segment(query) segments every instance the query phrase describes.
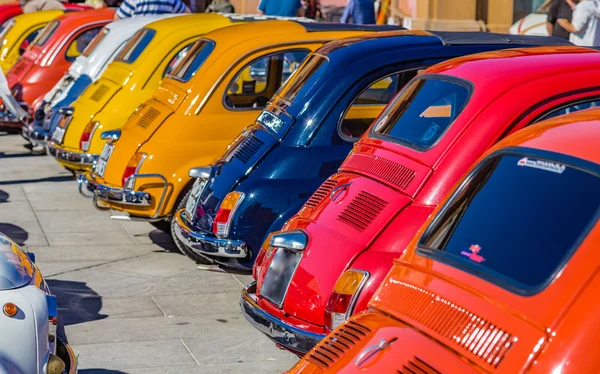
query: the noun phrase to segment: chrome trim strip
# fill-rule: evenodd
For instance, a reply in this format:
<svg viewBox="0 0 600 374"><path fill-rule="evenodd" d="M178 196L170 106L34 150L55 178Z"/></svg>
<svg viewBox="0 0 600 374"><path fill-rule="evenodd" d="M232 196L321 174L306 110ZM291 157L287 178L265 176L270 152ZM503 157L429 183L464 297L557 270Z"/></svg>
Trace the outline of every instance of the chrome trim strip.
<svg viewBox="0 0 600 374"><path fill-rule="evenodd" d="M184 217L185 208L175 213L173 218L174 222L173 230L178 239L187 247L194 252L203 255L207 255L232 258L245 258L248 254L248 249L246 243L240 240L232 240L216 238L210 235L192 230L187 224Z"/></svg>
<svg viewBox="0 0 600 374"><path fill-rule="evenodd" d="M296 354L303 355L311 349L325 337L325 334L318 334L305 331L286 323L280 319L267 313L267 312L261 309L256 300L256 282L253 282L242 291L240 305L242 313L251 325L263 333L269 338L278 344Z"/></svg>
<svg viewBox="0 0 600 374"><path fill-rule="evenodd" d="M110 208L98 205L98 199L114 202L126 205L148 206L151 204L152 198L150 194L145 192L139 192L135 191L109 187L98 183L89 178L89 173L79 175L78 180L80 193L84 196L90 198L83 191L84 184L88 191L93 193L94 205L99 209L104 211Z"/></svg>
<svg viewBox="0 0 600 374"><path fill-rule="evenodd" d="M61 148L58 148L53 142L47 142L48 153L55 158L66 162L75 163L83 165L93 166L97 161L100 155L67 151Z"/></svg>

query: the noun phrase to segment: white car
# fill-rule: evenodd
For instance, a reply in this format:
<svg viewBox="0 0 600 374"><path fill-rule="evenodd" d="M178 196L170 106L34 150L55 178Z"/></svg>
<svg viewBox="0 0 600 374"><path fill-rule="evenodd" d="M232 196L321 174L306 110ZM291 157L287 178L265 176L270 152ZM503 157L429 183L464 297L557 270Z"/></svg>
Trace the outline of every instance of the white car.
<svg viewBox="0 0 600 374"><path fill-rule="evenodd" d="M31 142L34 146L38 144L43 145L50 137L54 129L50 122L52 111L58 104L68 106L94 81L100 77L110 62L114 59L129 40L137 31L152 22L177 15L166 14L131 18L115 21L105 26L77 59L73 63L63 77L45 96L43 100L36 109L33 123L29 124L23 128L23 136Z"/></svg>
<svg viewBox="0 0 600 374"><path fill-rule="evenodd" d="M532 13L518 21L513 25L509 28L509 33L515 35L531 35L548 36L548 34L546 26L547 14L539 13Z"/></svg>
<svg viewBox="0 0 600 374"><path fill-rule="evenodd" d="M0 306L2 310L0 316L0 374L68 374L77 373L77 361L73 351L68 344L62 323L58 317L58 307L56 297L52 295L39 270L35 265L30 254L26 254L9 238L0 233Z"/></svg>

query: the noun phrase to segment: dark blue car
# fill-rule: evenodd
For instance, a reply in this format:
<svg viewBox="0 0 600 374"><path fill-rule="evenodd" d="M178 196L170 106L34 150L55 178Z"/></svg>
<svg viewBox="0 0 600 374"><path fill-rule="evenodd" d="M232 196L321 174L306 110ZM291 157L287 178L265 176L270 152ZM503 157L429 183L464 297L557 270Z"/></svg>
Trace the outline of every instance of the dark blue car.
<svg viewBox="0 0 600 374"><path fill-rule="evenodd" d="M210 262L229 269L250 270L261 246L269 233L278 230L292 217L331 174L335 173L357 140L396 93L421 70L444 60L480 52L515 47L546 45L565 45L570 43L556 38L477 33L427 32L393 31L333 41L314 52L281 88L255 122L234 140L229 149L214 165L192 169L190 175L198 178L185 208L175 213L173 232L176 243L198 262Z"/></svg>

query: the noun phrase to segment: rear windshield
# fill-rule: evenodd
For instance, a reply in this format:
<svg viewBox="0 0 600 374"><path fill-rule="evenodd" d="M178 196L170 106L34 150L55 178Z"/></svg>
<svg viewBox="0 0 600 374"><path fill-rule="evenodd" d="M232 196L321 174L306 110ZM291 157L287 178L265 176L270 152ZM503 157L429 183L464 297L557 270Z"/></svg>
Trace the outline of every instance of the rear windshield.
<svg viewBox="0 0 600 374"><path fill-rule="evenodd" d="M49 39L51 37L58 27L60 23L57 21L52 21L46 25L42 31L38 36L35 41L35 45L39 46L43 46Z"/></svg>
<svg viewBox="0 0 600 374"><path fill-rule="evenodd" d="M292 102L305 96L305 95L313 86L321 75L321 73L326 67L328 62L326 58L315 54L309 56L304 64L291 74L286 82L279 90L277 95L287 101Z"/></svg>
<svg viewBox="0 0 600 374"><path fill-rule="evenodd" d="M408 147L418 150L427 150L437 142L458 116L466 104L469 97L470 91L467 85L443 79L430 78L414 79L392 102L380 116L379 120L372 130L373 133L386 136Z"/></svg>
<svg viewBox="0 0 600 374"><path fill-rule="evenodd" d="M176 62L171 71L167 76L170 78L185 82L189 81L196 73L209 56L213 50L215 45L214 42L207 40L200 40L195 42L183 58Z"/></svg>
<svg viewBox="0 0 600 374"><path fill-rule="evenodd" d="M600 178L586 171L546 159L518 155L503 155L488 159L465 186L459 189L434 221L421 239L418 251L446 259L451 264L464 269L520 294L531 294L544 288L562 268L591 226L595 224L600 204Z"/></svg>
<svg viewBox="0 0 600 374"><path fill-rule="evenodd" d="M109 29L105 28L103 28L94 38L87 46L84 50L81 56L88 57L92 52L101 42L108 34L109 33Z"/></svg>
<svg viewBox="0 0 600 374"><path fill-rule="evenodd" d="M114 60L130 64L136 61L136 60L146 48L153 38L156 32L150 29L142 29L137 32L129 41Z"/></svg>

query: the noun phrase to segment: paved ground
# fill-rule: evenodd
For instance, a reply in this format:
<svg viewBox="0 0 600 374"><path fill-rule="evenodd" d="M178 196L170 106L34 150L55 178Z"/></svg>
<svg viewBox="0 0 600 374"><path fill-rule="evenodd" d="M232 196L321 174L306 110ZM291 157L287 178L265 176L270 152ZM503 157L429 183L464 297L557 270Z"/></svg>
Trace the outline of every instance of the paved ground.
<svg viewBox="0 0 600 374"><path fill-rule="evenodd" d="M267 339L251 327L240 313L238 304L241 287L250 281L250 277L197 270L193 262L175 252L170 237L144 223L123 223L110 220L107 212L95 211L90 201L79 195L73 177L48 156L30 156L22 137L0 133L0 230L36 254L36 260L53 292L58 295L70 342L79 356L80 374L134 373L259 373L280 372L291 367L296 360L294 356L278 349Z"/></svg>

